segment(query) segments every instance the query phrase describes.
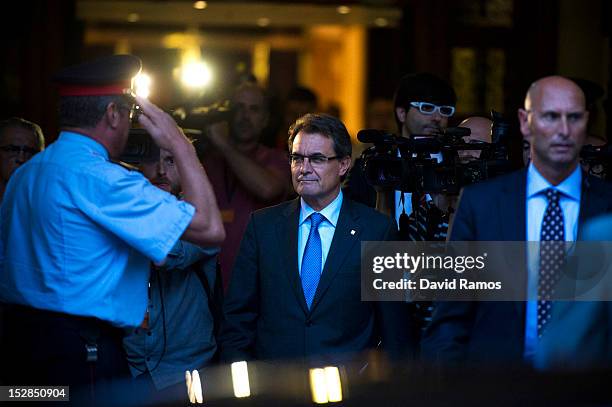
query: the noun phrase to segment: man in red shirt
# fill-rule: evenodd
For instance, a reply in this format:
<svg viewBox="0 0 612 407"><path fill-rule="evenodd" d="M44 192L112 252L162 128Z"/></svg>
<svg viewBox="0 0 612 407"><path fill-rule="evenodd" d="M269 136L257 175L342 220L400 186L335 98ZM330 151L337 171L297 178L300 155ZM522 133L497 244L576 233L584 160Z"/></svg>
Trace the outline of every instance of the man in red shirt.
<svg viewBox="0 0 612 407"><path fill-rule="evenodd" d="M206 133L212 149L202 159L214 189L226 230L226 239L221 248L220 257L224 288L227 289L235 258L251 212L258 209L278 203L284 200L291 189L289 162L285 152L264 146L259 141L269 117L268 101L264 90L255 84L246 82L237 88L232 97L232 118L230 123L222 122L209 126Z"/></svg>

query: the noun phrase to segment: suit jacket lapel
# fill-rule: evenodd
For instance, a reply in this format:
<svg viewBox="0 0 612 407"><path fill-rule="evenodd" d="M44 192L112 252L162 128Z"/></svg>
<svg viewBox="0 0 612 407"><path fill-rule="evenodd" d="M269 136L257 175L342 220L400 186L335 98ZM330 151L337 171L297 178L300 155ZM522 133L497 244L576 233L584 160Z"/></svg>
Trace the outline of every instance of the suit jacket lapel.
<svg viewBox="0 0 612 407"><path fill-rule="evenodd" d="M508 183L504 184L502 191L499 197L499 215L501 219L501 236L496 240L503 241L524 241L527 239L526 218L527 218L526 201L527 169L524 169L516 173L514 177L510 179ZM519 321L524 321L525 309L525 303L517 301L512 303ZM522 269L523 274L523 278L527 279L527 268L526 257L527 253L525 252L523 258L525 259ZM509 259L509 264L511 264L513 259Z"/></svg>
<svg viewBox="0 0 612 407"><path fill-rule="evenodd" d="M276 229L279 245L280 252L284 256L283 267L285 274L289 281L289 283L298 303L306 314L308 311L299 274L297 250L298 250L298 234L299 224L300 202L298 197L289 205L283 213L284 217L280 218L276 225Z"/></svg>
<svg viewBox="0 0 612 407"><path fill-rule="evenodd" d="M499 215L501 218L501 236L496 240L503 241L525 241L527 236L526 227L526 184L527 170L520 171L503 186L502 193L499 197Z"/></svg>
<svg viewBox="0 0 612 407"><path fill-rule="evenodd" d="M353 246L359 241L360 228L357 222L358 218L352 209L352 205L349 199L345 196L343 200L342 206L330 248L315 295L311 306L310 313L314 310L329 287L335 276L341 268L349 253L354 250Z"/></svg>

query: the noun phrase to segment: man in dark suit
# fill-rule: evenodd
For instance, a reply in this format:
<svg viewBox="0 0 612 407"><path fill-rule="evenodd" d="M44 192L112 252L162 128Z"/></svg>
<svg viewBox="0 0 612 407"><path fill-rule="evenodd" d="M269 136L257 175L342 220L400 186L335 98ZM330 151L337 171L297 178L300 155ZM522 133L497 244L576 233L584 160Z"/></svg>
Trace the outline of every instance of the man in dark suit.
<svg viewBox="0 0 612 407"><path fill-rule="evenodd" d="M351 159L351 141L345 126L337 119L329 115L307 114L296 121L289 131L289 143L292 181L299 198L252 214L237 257L224 307L225 319L220 338L222 358L226 361L250 359L292 359L322 362L346 361L357 353L375 346L381 338L383 347L395 355L413 352L412 326L403 303L362 302L360 298L360 241L387 241L394 235L395 227L389 218L372 209L344 198L340 188L341 180L349 170Z"/></svg>
<svg viewBox="0 0 612 407"><path fill-rule="evenodd" d="M582 173L579 164L579 153L585 139L588 114L585 109L584 94L574 82L560 76L552 76L535 81L527 92L524 109L518 109L521 132L531 147L531 162L528 168L464 189L450 232L450 241L572 241L576 239L580 225L589 218L612 210L612 191L604 182ZM490 363L532 363L541 337L546 335L546 325L551 316L550 308L556 304L541 300L521 302L441 302L436 305L431 323L422 344L422 355L426 360L447 363L479 362ZM539 282L545 280L541 275L544 265L528 255L524 260L517 259L517 268L507 273L527 268L527 276L517 274L517 278L526 278L527 298L543 298ZM557 232L550 234L550 227Z"/></svg>

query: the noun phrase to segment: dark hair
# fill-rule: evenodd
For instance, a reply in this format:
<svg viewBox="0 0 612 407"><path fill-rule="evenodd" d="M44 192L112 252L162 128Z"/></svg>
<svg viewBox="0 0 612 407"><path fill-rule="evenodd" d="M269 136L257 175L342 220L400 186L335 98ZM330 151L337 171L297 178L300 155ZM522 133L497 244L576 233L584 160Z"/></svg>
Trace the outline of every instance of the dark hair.
<svg viewBox="0 0 612 407"><path fill-rule="evenodd" d="M287 98L288 101L292 100L295 101L310 103L317 107L318 103L318 99L316 94L309 88L300 86L296 86L288 93Z"/></svg>
<svg viewBox="0 0 612 407"><path fill-rule="evenodd" d="M456 95L454 89L445 81L429 73L419 73L406 75L402 77L395 92L394 101L394 111L396 123L401 134L402 123L398 120L396 110L399 106L409 110L410 106L409 103L418 101L427 102L439 105L448 105L455 106L456 102Z"/></svg>
<svg viewBox="0 0 612 407"><path fill-rule="evenodd" d="M290 128L289 133L288 144L289 152L291 152L293 142L298 133L301 131L308 134L319 133L329 138L333 141L335 155L341 158L352 155L352 146L350 136L344 124L336 117L326 114L317 114L309 113L299 118Z"/></svg>
<svg viewBox="0 0 612 407"><path fill-rule="evenodd" d="M121 95L110 95L108 96L66 96L60 98L59 113L59 127L68 127L91 128L96 126L102 118L105 112L107 107L110 103L114 103L120 106L125 106L129 108L130 105L126 97Z"/></svg>
<svg viewBox="0 0 612 407"><path fill-rule="evenodd" d="M16 117L12 117L7 119L0 121L0 138L4 137L5 131L10 128L21 128L31 132L35 136L38 149L41 151L45 148L45 141L44 136L41 129L39 125L35 123L22 118Z"/></svg>

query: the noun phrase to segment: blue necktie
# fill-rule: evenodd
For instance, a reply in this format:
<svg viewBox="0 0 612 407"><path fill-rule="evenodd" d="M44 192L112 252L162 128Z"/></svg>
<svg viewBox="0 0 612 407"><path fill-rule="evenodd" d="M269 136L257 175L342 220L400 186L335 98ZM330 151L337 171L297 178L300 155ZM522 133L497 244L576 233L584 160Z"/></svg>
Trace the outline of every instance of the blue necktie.
<svg viewBox="0 0 612 407"><path fill-rule="evenodd" d="M309 234L302 260L301 275L302 285L304 294L308 308L310 309L321 275L322 259L322 252L321 239L319 234L318 227L325 217L319 213L314 212L310 216L311 225Z"/></svg>
<svg viewBox="0 0 612 407"><path fill-rule="evenodd" d="M538 292L537 325L538 337L541 337L544 330L552 315L552 305L550 301L554 294L554 288L561 275L561 271L565 263L565 247L564 224L563 213L559 203L560 197L559 191L549 188L545 192L548 201L548 205L545 212L542 224L540 242L540 263L538 279Z"/></svg>

